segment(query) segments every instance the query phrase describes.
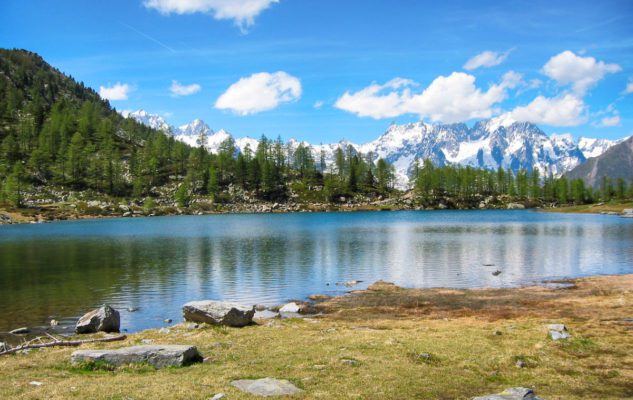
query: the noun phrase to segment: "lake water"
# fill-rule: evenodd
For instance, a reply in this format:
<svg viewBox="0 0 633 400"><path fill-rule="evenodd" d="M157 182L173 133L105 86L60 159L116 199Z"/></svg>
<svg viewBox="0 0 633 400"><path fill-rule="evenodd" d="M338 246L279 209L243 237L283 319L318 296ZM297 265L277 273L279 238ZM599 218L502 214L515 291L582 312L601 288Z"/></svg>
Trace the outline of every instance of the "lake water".
<svg viewBox="0 0 633 400"><path fill-rule="evenodd" d="M557 214L519 210L515 211L439 211L183 216L75 221L36 225L0 226L0 332L21 326L45 326L52 317L69 327L88 309L107 303L121 311L122 328L131 331L163 326L165 318L181 321L180 306L188 301L202 299L224 299L249 304L273 305L312 294L338 294L350 289L336 283L362 279L359 289L380 278L407 287L495 287L523 285L548 279L603 274L633 273L633 220L611 216ZM125 311L131 307L139 307L137 313ZM497 276L491 274L497 269L503 272Z"/></svg>

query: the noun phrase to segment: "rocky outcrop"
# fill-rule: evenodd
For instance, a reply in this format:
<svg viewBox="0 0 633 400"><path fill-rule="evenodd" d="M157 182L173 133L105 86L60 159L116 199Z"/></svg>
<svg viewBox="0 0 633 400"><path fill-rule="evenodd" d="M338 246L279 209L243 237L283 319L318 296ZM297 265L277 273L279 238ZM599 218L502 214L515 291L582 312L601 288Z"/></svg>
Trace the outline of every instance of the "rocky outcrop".
<svg viewBox="0 0 633 400"><path fill-rule="evenodd" d="M114 366L118 366L136 363L147 363L157 368L186 366L197 362L201 362L202 358L195 346L183 345L143 345L111 350L81 350L73 352L71 356L71 362L75 364L80 363L103 362Z"/></svg>
<svg viewBox="0 0 633 400"><path fill-rule="evenodd" d="M486 396L474 397L473 400L545 400L537 396L536 396L533 390L528 388L517 387L507 389L500 393Z"/></svg>
<svg viewBox="0 0 633 400"><path fill-rule="evenodd" d="M101 332L119 332L120 328L120 315L118 311L107 305L103 305L102 307L91 311L82 316L78 322L77 321L75 332L81 334Z"/></svg>
<svg viewBox="0 0 633 400"><path fill-rule="evenodd" d="M187 303L183 306L183 315L185 320L194 322L205 323L215 325L223 325L235 327L242 327L251 324L255 311L255 306L250 307L234 303L208 300L202 301L194 301Z"/></svg>
<svg viewBox="0 0 633 400"><path fill-rule="evenodd" d="M303 391L298 388L289 381L271 378L262 378L264 379L250 380L240 380L232 381L231 385L242 391L255 395L263 397L288 395L292 395Z"/></svg>

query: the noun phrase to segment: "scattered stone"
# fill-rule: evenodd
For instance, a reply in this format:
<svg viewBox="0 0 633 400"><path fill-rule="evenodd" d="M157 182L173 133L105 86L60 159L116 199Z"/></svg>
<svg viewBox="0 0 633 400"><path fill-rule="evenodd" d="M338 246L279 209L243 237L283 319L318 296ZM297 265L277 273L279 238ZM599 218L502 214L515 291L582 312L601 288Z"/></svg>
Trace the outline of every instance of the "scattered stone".
<svg viewBox="0 0 633 400"><path fill-rule="evenodd" d="M169 334L171 332L170 329L166 328L161 328L160 330L159 328L159 333L165 334Z"/></svg>
<svg viewBox="0 0 633 400"><path fill-rule="evenodd" d="M72 353L71 358L71 363L92 362L98 361L117 366L126 365L132 363L147 363L157 368L176 366L186 366L197 362L201 362L202 358L195 346L183 345L142 345L111 350L110 349L102 350L80 350Z"/></svg>
<svg viewBox="0 0 633 400"><path fill-rule="evenodd" d="M0 352L5 351L9 348L8 347L5 342L0 342Z"/></svg>
<svg viewBox="0 0 633 400"><path fill-rule="evenodd" d="M497 276L501 274L503 272L500 270L496 270L493 272L492 273L493 276Z"/></svg>
<svg viewBox="0 0 633 400"><path fill-rule="evenodd" d="M262 378L264 379L250 380L240 380L232 381L231 385L242 391L255 395L264 397L275 396L290 395L302 392L302 390L298 388L289 381L271 378Z"/></svg>
<svg viewBox="0 0 633 400"><path fill-rule="evenodd" d="M173 323L172 322L172 319L168 319L170 318L166 319L165 318L164 323L169 324Z"/></svg>
<svg viewBox="0 0 633 400"><path fill-rule="evenodd" d="M503 333L501 331L497 330L496 329L493 333L494 336L501 336Z"/></svg>
<svg viewBox="0 0 633 400"><path fill-rule="evenodd" d="M507 205L507 209L525 209L525 205L518 203L508 203Z"/></svg>
<svg viewBox="0 0 633 400"><path fill-rule="evenodd" d="M132 216L132 212L128 211L123 213L123 217L128 217Z"/></svg>
<svg viewBox="0 0 633 400"><path fill-rule="evenodd" d="M357 360L353 359L341 359L341 363L345 365L352 366L359 366L360 364L361 363Z"/></svg>
<svg viewBox="0 0 633 400"><path fill-rule="evenodd" d="M259 304L255 306L255 310L258 311L262 311L267 310L267 307L265 305Z"/></svg>
<svg viewBox="0 0 633 400"><path fill-rule="evenodd" d="M218 400L222 399L226 397L224 393L219 393L215 395L209 400Z"/></svg>
<svg viewBox="0 0 633 400"><path fill-rule="evenodd" d="M154 341L151 339L144 339L140 341L144 344L152 344Z"/></svg>
<svg viewBox="0 0 633 400"><path fill-rule="evenodd" d="M297 303L293 302L286 304L279 309L280 314L281 313L299 313L300 311L300 307Z"/></svg>
<svg viewBox="0 0 633 400"><path fill-rule="evenodd" d="M120 332L120 313L108 305L104 305L101 307L91 311L82 316L77 323L75 331L80 334L95 333L100 331L105 332Z"/></svg>
<svg viewBox="0 0 633 400"><path fill-rule="evenodd" d="M30 332L29 328L25 327L21 327L13 330L8 333L16 335L24 334L28 334Z"/></svg>
<svg viewBox="0 0 633 400"><path fill-rule="evenodd" d="M29 385L38 387L43 385L43 382L36 381L32 381L28 383L30 384Z"/></svg>
<svg viewBox="0 0 633 400"><path fill-rule="evenodd" d="M197 329L201 326L199 324L195 323L186 323L185 326L186 329L191 330Z"/></svg>
<svg viewBox="0 0 633 400"><path fill-rule="evenodd" d="M522 360L517 360L515 364L516 367L518 368L522 368L526 367L526 363Z"/></svg>
<svg viewBox="0 0 633 400"><path fill-rule="evenodd" d="M556 341L561 340L568 339L572 337L569 333L565 325L563 324L550 324L546 326L549 331L549 335L552 340Z"/></svg>
<svg viewBox="0 0 633 400"><path fill-rule="evenodd" d="M255 308L234 303L206 300L201 301L195 301L187 303L183 306L183 315L186 320L194 322L206 323L214 325L224 325L236 327L241 327L251 324L255 312Z"/></svg>
<svg viewBox="0 0 633 400"><path fill-rule="evenodd" d="M256 311L254 315L254 319L271 319L279 317L280 315L279 313L269 310L264 310L262 311Z"/></svg>
<svg viewBox="0 0 633 400"><path fill-rule="evenodd" d="M532 389L518 387L506 389L502 392L497 394L478 397L474 397L473 400L545 400L541 398L536 396Z"/></svg>
<svg viewBox="0 0 633 400"><path fill-rule="evenodd" d="M58 325L58 321L54 319L51 319L50 324L51 327L54 327Z"/></svg>

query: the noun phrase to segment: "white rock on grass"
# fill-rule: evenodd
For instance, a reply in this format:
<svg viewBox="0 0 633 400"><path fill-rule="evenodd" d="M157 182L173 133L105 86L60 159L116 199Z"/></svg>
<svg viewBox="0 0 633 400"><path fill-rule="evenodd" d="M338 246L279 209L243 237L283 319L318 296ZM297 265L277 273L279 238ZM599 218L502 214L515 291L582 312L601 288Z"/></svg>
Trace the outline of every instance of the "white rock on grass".
<svg viewBox="0 0 633 400"><path fill-rule="evenodd" d="M300 307L297 303L293 302L290 302L281 307L279 310L280 313L299 313L300 311Z"/></svg>
<svg viewBox="0 0 633 400"><path fill-rule="evenodd" d="M474 397L473 400L545 400L535 395L532 389L520 387L516 387L507 389L500 393L486 396Z"/></svg>
<svg viewBox="0 0 633 400"><path fill-rule="evenodd" d="M102 362L116 366L126 365L133 363L147 363L157 368L186 366L197 362L201 362L202 358L195 346L185 345L142 345L116 349L94 350L81 350L73 352L71 356L71 361L73 364L85 362Z"/></svg>
<svg viewBox="0 0 633 400"><path fill-rule="evenodd" d="M567 327L563 324L550 324L546 326L548 330L550 338L555 341L559 340L568 339L572 337L570 333L568 332Z"/></svg>
<svg viewBox="0 0 633 400"><path fill-rule="evenodd" d="M186 321L205 323L215 325L223 325L237 327L242 327L251 324L255 311L254 305L250 307L234 303L206 300L201 301L194 301L187 303L183 306L183 315Z"/></svg>
<svg viewBox="0 0 633 400"><path fill-rule="evenodd" d="M271 378L261 378L263 379L251 380L240 380L232 381L231 385L242 391L255 395L264 397L275 396L290 395L302 392L302 390L298 388L289 381Z"/></svg>

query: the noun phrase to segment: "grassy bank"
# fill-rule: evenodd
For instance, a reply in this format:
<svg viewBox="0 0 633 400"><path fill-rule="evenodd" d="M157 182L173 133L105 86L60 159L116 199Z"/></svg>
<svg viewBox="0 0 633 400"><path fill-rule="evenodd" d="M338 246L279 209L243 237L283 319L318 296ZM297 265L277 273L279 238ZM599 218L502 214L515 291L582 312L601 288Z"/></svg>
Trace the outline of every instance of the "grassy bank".
<svg viewBox="0 0 633 400"><path fill-rule="evenodd" d="M0 398L49 399L83 398L106 399L208 399L218 392L226 393L228 399L247 399L251 397L234 389L229 382L234 379L266 377L287 378L305 391L294 398L316 399L464 399L514 386L532 387L546 399L620 399L633 397L633 308L633 275L613 277L599 277L577 280L572 288L560 289L533 288L468 290L403 289L387 284L374 284L367 290L328 300L319 306L327 313L319 318L259 321L257 325L240 329L209 327L188 330L183 324L172 327L169 333L152 330L130 335L125 342L86 345L82 348L115 348L149 341L162 344L195 344L207 359L205 363L183 368L158 370L143 366L121 368L113 371L73 367L68 363L72 348L53 348L0 358ZM568 326L574 338L563 342L554 342L548 338L544 323L562 322ZM43 382L39 388L28 384L32 381ZM517 360L523 360L525 367L516 367Z"/></svg>
<svg viewBox="0 0 633 400"><path fill-rule="evenodd" d="M633 209L633 201L628 201L620 202L614 201L612 202L569 206L553 208L545 208L544 211L552 212L571 213L608 213L613 212L618 213L622 213L624 209Z"/></svg>

